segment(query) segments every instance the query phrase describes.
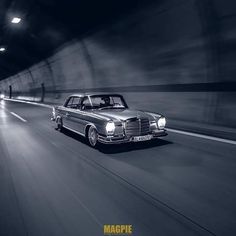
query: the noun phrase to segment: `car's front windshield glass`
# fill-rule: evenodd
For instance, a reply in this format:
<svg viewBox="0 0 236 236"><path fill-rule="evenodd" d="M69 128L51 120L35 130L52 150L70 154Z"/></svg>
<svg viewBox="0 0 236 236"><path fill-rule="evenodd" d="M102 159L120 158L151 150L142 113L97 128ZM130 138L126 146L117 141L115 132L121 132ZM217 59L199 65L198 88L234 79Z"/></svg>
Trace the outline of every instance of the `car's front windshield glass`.
<svg viewBox="0 0 236 236"><path fill-rule="evenodd" d="M116 95L93 95L95 96L91 96L85 99L83 103L84 105L84 109L97 109L101 110L106 109L122 109L127 108L127 106L122 96Z"/></svg>

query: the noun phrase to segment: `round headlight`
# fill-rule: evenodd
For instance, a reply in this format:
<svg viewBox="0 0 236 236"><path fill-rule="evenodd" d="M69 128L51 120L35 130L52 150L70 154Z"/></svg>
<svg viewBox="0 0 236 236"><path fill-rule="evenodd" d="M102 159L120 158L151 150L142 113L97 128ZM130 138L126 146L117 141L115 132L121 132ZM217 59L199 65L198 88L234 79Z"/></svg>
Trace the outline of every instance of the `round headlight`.
<svg viewBox="0 0 236 236"><path fill-rule="evenodd" d="M160 129L164 129L164 128L166 124L166 119L163 117L162 117L158 120L157 125L158 123L158 128Z"/></svg>
<svg viewBox="0 0 236 236"><path fill-rule="evenodd" d="M115 130L115 126L114 122L110 122L112 121L108 122L106 126L106 130L107 134L112 135L113 134Z"/></svg>

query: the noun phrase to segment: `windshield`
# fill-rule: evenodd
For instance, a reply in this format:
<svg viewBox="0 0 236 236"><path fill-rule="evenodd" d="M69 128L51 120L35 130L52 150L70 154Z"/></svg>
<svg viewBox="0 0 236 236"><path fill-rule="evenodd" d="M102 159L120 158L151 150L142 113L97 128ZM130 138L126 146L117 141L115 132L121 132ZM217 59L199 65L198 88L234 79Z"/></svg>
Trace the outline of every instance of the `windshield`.
<svg viewBox="0 0 236 236"><path fill-rule="evenodd" d="M82 104L82 108L85 109L97 109L101 110L106 109L122 109L127 108L127 105L124 100L122 96L116 95L93 95L95 96L86 97L84 100Z"/></svg>

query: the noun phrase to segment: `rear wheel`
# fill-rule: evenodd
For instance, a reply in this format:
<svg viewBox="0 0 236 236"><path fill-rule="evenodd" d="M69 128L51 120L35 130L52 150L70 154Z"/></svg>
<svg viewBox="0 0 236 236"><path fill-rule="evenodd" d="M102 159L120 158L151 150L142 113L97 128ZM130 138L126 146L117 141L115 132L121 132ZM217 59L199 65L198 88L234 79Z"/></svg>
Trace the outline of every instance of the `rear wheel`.
<svg viewBox="0 0 236 236"><path fill-rule="evenodd" d="M98 141L98 133L96 129L97 128L95 128L92 126L90 126L88 132L87 138L90 146L95 147L97 145Z"/></svg>
<svg viewBox="0 0 236 236"><path fill-rule="evenodd" d="M57 128L56 129L61 132L63 131L63 125L62 120L60 117L57 122Z"/></svg>

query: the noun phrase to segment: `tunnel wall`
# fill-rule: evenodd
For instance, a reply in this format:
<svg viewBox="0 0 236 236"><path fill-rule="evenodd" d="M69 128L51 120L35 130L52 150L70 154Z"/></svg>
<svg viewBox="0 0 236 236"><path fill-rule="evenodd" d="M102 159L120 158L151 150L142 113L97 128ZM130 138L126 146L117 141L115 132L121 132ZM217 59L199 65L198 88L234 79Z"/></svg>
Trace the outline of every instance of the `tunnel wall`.
<svg viewBox="0 0 236 236"><path fill-rule="evenodd" d="M75 39L59 48L52 56L21 72L0 82L0 89L8 95L10 84L12 88L12 94L14 98L55 103L60 103L71 93L87 91L113 91L122 93L131 107L143 109L161 113L168 117L171 122L194 123L198 125L215 125L236 128L236 96L235 92L236 78L236 52L236 12L233 0L224 1L220 0L191 0L185 1L174 0L150 5L133 13L111 25L106 25L98 31L89 34L79 39Z"/></svg>

